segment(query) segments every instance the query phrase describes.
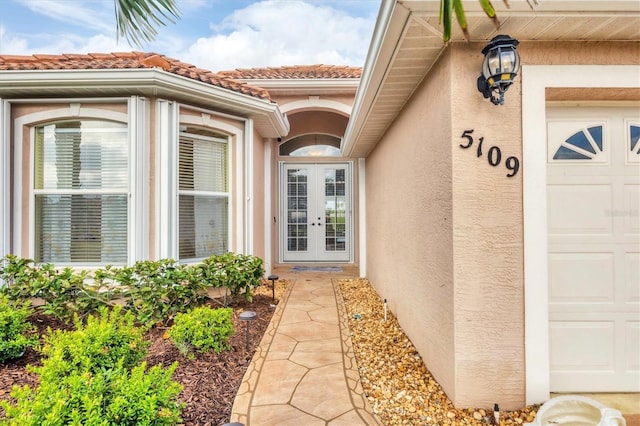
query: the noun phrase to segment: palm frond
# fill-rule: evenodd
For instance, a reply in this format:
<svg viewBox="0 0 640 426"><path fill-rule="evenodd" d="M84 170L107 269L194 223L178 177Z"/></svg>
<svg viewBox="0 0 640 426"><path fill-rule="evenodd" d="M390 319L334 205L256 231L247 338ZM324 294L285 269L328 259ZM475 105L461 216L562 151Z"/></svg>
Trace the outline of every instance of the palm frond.
<svg viewBox="0 0 640 426"><path fill-rule="evenodd" d="M450 41L452 31L454 11L457 20L466 40L470 41L470 36L466 19L465 12L463 7L462 0L440 0L440 14L439 16L440 22L443 26L443 41L446 43ZM478 0L481 7L485 13L492 21L497 28L500 28L500 22L494 7L489 0ZM509 0L503 0L503 2L508 9L510 6ZM533 1L537 3L538 0L526 0L529 1Z"/></svg>
<svg viewBox="0 0 640 426"><path fill-rule="evenodd" d="M175 23L175 19L180 19L180 13L176 4L176 0L114 0L114 4L116 19L116 26L118 37L123 36L131 43L141 48L145 42L150 42L154 40L157 34L157 26L164 26L168 23Z"/></svg>
<svg viewBox="0 0 640 426"><path fill-rule="evenodd" d="M443 25L443 41L446 42L450 41L453 22L453 0L441 0L440 7L440 21Z"/></svg>

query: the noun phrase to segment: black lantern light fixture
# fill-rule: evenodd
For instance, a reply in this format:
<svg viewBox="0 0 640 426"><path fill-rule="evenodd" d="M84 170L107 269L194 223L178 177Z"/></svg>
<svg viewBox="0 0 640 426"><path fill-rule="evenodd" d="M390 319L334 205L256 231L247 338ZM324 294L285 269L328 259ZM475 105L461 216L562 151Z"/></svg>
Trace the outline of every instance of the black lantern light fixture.
<svg viewBox="0 0 640 426"><path fill-rule="evenodd" d="M516 47L520 42L507 35L498 35L492 39L489 43L481 52L485 55L482 65L482 72L477 81L478 90L483 94L484 98L489 98L494 105L504 105L504 94L516 77L519 70L520 60Z"/></svg>

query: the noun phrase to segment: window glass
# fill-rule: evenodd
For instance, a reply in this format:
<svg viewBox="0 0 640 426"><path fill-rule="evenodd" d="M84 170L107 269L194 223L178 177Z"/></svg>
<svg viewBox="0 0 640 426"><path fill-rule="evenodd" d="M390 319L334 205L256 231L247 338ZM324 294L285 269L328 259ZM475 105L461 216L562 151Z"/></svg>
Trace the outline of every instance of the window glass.
<svg viewBox="0 0 640 426"><path fill-rule="evenodd" d="M223 254L229 249L228 235L229 200L228 184L228 139L197 129L187 129L180 134L179 163L179 257L182 261L200 259L216 254Z"/></svg>
<svg viewBox="0 0 640 426"><path fill-rule="evenodd" d="M602 157L603 149L603 126L592 126L587 128L579 130L566 139L557 149L552 160L591 160L595 158Z"/></svg>
<svg viewBox="0 0 640 426"><path fill-rule="evenodd" d="M126 124L95 120L80 120L43 125L35 128L35 170L34 183L35 205L35 261L43 262L90 264L103 263L127 263L128 207L129 189L128 130Z"/></svg>
<svg viewBox="0 0 640 426"><path fill-rule="evenodd" d="M288 155L293 156L314 156L312 157L321 156L340 156L341 154L340 149L336 147L328 145L312 145L299 148L293 151Z"/></svg>

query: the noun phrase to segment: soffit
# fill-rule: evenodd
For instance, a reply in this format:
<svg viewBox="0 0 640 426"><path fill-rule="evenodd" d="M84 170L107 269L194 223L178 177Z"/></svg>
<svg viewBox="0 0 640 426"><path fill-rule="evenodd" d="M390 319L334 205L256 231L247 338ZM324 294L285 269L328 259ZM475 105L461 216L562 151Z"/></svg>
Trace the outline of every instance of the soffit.
<svg viewBox="0 0 640 426"><path fill-rule="evenodd" d="M354 112L342 146L344 155L356 157L366 157L376 145L396 116L446 48L442 40L442 27L439 23L439 0L399 0L386 11L383 3L354 107ZM507 34L521 41L605 41L640 40L640 1L604 1L586 0L578 1L538 0L537 6L531 0L532 8L526 0L512 0L508 10L502 1L493 1L502 25L498 31L481 9L477 1L464 1L471 41L486 42L498 34ZM455 22L452 34L452 42L463 42L464 36ZM376 45L376 32L383 34Z"/></svg>

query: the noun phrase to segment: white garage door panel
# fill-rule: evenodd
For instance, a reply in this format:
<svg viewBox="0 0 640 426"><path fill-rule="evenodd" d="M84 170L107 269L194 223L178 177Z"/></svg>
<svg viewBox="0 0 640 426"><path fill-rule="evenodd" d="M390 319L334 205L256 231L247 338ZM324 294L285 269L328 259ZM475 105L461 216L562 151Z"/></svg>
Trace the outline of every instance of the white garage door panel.
<svg viewBox="0 0 640 426"><path fill-rule="evenodd" d="M640 108L549 108L547 126L548 143L547 190L549 316L550 334L550 383L552 392L640 392L640 126Z"/></svg>
<svg viewBox="0 0 640 426"><path fill-rule="evenodd" d="M612 190L611 185L562 185L550 184L547 191L549 203L555 207L549 211L548 220L548 228L551 235L556 234L560 235L569 234L611 234L613 227L612 216L605 213L612 210Z"/></svg>
<svg viewBox="0 0 640 426"><path fill-rule="evenodd" d="M627 252L624 257L625 263L625 277L626 289L625 293L626 295L625 300L628 305L636 305L640 304L640 285L637 284L640 283L640 253ZM639 306L634 306L637 311Z"/></svg>
<svg viewBox="0 0 640 426"><path fill-rule="evenodd" d="M565 392L610 392L613 387L619 392L636 392L640 383L638 378L640 353L640 326L637 321L624 320L623 315L615 315L613 319L597 319L602 314L593 314L585 321L569 321L570 315L566 315L564 320L550 321L550 344L553 348L550 357L550 368L554 382L563 383L563 387L553 390Z"/></svg>
<svg viewBox="0 0 640 426"><path fill-rule="evenodd" d="M550 303L614 303L614 276L613 253L549 253ZM585 286L586 282L593 282L593 285Z"/></svg>
<svg viewBox="0 0 640 426"><path fill-rule="evenodd" d="M625 338L626 356L626 368L627 372L636 373L640 372L640 321L627 321L625 325L626 334Z"/></svg>
<svg viewBox="0 0 640 426"><path fill-rule="evenodd" d="M624 224L624 234L637 236L640 232L640 184L626 184L623 189L624 193L624 208L622 212L618 212L620 216L622 216Z"/></svg>
<svg viewBox="0 0 640 426"><path fill-rule="evenodd" d="M614 345L615 341L615 327L613 321L584 321L580 322L570 321L564 322L555 320L551 325L551 342L554 348L551 358L551 370L566 372L572 371L579 372L600 372L604 371L613 372L615 365ZM585 340L593 343L588 346L584 345ZM576 351L576 347L580 347L581 351Z"/></svg>

